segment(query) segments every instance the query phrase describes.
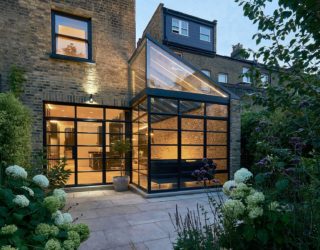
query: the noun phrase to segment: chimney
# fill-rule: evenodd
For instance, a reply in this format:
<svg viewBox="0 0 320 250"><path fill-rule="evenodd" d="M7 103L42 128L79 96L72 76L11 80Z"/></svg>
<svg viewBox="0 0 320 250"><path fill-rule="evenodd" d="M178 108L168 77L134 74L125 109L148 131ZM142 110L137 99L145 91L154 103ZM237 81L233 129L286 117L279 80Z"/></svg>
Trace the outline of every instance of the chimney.
<svg viewBox="0 0 320 250"><path fill-rule="evenodd" d="M238 59L246 59L249 57L247 56L242 44L238 43L238 44L232 46L233 52L232 50L231 57L231 58Z"/></svg>

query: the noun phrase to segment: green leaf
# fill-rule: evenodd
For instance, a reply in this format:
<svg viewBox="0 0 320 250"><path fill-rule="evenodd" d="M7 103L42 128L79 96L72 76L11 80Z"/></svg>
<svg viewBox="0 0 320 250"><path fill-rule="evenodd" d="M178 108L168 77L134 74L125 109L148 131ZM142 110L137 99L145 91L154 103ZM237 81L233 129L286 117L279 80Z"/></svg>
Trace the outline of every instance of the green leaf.
<svg viewBox="0 0 320 250"><path fill-rule="evenodd" d="M268 233L268 231L264 229L259 229L257 233L257 237L264 245L267 244L269 238Z"/></svg>
<svg viewBox="0 0 320 250"><path fill-rule="evenodd" d="M246 240L250 241L254 238L255 232L254 228L252 227L253 226L245 225L243 234Z"/></svg>
<svg viewBox="0 0 320 250"><path fill-rule="evenodd" d="M275 186L277 190L277 191L281 192L285 190L288 186L289 185L289 181L286 179L282 179L278 181L277 181L275 185Z"/></svg>

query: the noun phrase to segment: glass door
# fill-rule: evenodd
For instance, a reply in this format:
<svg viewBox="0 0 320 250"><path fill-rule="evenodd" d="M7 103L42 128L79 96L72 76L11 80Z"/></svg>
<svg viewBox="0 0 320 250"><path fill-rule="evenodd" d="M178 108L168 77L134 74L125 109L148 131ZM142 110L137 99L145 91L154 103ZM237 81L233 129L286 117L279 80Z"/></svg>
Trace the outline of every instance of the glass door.
<svg viewBox="0 0 320 250"><path fill-rule="evenodd" d="M103 183L103 171L104 173L103 164L103 122L96 122L78 121L76 126L77 128L77 162L76 166L77 170L77 185L99 184Z"/></svg>

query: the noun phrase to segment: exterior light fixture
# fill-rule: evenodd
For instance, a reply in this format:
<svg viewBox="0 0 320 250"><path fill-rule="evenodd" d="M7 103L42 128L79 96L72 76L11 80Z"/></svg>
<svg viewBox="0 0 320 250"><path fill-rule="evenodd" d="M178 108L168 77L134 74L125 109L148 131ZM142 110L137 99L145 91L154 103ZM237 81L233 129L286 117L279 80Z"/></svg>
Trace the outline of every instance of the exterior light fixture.
<svg viewBox="0 0 320 250"><path fill-rule="evenodd" d="M93 96L94 95L90 94L89 101L89 103L93 103Z"/></svg>

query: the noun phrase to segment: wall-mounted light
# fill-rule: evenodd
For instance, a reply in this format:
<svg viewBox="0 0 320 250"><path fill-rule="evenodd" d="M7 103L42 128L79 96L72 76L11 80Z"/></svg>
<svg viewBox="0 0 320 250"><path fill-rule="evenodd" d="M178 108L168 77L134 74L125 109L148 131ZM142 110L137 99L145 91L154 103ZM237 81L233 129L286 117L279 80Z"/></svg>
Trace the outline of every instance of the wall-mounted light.
<svg viewBox="0 0 320 250"><path fill-rule="evenodd" d="M94 95L90 94L89 101L89 103L93 103L93 96Z"/></svg>

